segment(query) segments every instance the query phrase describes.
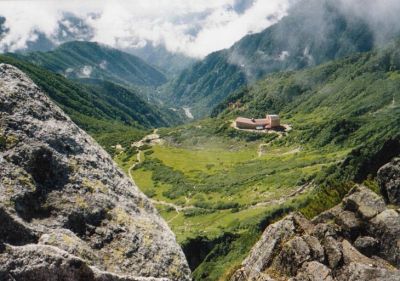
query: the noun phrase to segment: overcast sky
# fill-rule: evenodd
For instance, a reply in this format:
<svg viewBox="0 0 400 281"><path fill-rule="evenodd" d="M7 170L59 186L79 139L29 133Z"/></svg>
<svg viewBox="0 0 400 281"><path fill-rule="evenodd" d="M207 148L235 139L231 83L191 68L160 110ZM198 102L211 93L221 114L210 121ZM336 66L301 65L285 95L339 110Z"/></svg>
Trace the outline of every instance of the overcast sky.
<svg viewBox="0 0 400 281"><path fill-rule="evenodd" d="M296 0L92 0L81 1L69 0L36 0L31 1L0 1L0 15L7 19L3 28L8 28L8 33L0 40L0 50L11 50L23 49L29 41L36 41L38 31L44 34L54 42L60 42L60 22L69 34L76 34L77 38L82 38L79 29L64 18L66 14L75 16L83 20L83 24L91 31L91 40L121 48L137 46L143 46L147 41L156 44L164 44L170 51L181 52L194 57L202 57L214 51L229 47L235 42L247 34L261 31L276 22L286 14L289 4Z"/></svg>

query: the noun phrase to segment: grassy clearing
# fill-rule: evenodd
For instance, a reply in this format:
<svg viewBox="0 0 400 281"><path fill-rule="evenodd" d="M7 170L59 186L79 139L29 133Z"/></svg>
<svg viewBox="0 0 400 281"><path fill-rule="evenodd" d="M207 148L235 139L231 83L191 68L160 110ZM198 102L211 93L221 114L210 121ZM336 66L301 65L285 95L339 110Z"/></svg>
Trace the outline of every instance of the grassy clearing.
<svg viewBox="0 0 400 281"><path fill-rule="evenodd" d="M216 148L211 145L204 145L206 146L187 148L179 148L171 146L158 146L154 147L154 157L162 161L166 165L181 171L188 177L195 177L200 173L205 173L209 175L219 172L225 169L229 169L240 163L248 161L257 157L256 150L254 146L233 149L233 147L229 148Z"/></svg>
<svg viewBox="0 0 400 281"><path fill-rule="evenodd" d="M244 231L251 225L256 223L256 218L261 218L273 208L282 204L281 198L290 197L301 186L311 182L317 173L336 162L342 160L347 151L331 151L327 149L323 152L308 148L271 142L266 143L262 140L251 142L213 137L208 139L199 134L198 139L194 138L196 145L187 144L183 145L170 141L163 145L154 146L141 154L143 162L135 166L132 172L133 178L141 190L155 201L173 203L181 209L178 213L176 209L160 204L156 207L169 224L181 243L199 236L204 236L210 239L217 237L228 231L235 233ZM126 171L136 160L136 155L132 155L128 160L124 152L115 157L120 166ZM257 153L260 145L264 145L262 154Z"/></svg>

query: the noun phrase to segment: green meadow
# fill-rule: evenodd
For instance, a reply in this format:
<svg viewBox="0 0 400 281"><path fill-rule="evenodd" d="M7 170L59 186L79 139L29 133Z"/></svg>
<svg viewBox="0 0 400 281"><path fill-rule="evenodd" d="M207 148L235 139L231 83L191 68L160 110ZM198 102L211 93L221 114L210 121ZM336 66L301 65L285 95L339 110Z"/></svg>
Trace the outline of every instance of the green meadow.
<svg viewBox="0 0 400 281"><path fill-rule="evenodd" d="M282 147L270 145L263 148L262 156L258 154L258 146L263 143L257 142L246 144L238 142L237 147L230 145L206 149L202 146L198 147L178 147L171 144L155 146L145 152L143 162L137 165L132 172L133 178L141 190L155 201L172 203L178 206L179 210L160 204L156 204L161 214L170 225L180 242L202 235L213 238L228 230L237 231L246 225L249 220L261 215L274 205L279 205L283 203L280 199L285 197L292 198L298 189L305 185L305 190L312 190L311 181L321 169L343 158L344 153L313 151L296 147ZM212 145L203 142L203 146Z"/></svg>
<svg viewBox="0 0 400 281"><path fill-rule="evenodd" d="M398 72L393 70L395 66L387 66L394 51L390 48L375 53L362 54L302 71L275 74L236 92L214 110L213 117L177 127L160 129L159 133L165 143L161 145L143 147L139 163L135 164L131 174L139 187L153 202L176 235L186 254L193 273L194 280L228 280L231 273L238 267L267 225L293 211L298 211L310 218L337 204L355 183L363 183L376 191L377 184L374 179L377 169L400 152L398 88L400 84ZM267 134L239 131L231 127L232 122L237 116L262 117L266 112L278 112L284 124L289 124L293 130L287 132ZM114 157L119 165L127 172L137 158L135 150L127 149ZM232 103L241 105L235 108L229 107Z"/></svg>

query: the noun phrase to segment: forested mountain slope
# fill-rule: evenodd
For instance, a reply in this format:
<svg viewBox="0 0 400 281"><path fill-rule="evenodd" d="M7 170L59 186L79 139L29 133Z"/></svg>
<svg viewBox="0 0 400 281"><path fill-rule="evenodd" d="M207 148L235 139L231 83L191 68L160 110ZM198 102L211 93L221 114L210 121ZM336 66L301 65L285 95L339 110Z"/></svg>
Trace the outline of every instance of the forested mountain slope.
<svg viewBox="0 0 400 281"><path fill-rule="evenodd" d="M335 61L303 71L278 73L270 76L232 95L214 110L214 115L231 116L243 115L248 116L262 116L266 113L278 113L287 122L293 125L294 130L291 134L292 141L304 143L312 143L317 146L334 145L364 145L370 140L377 141L400 133L400 54L399 50L400 41L395 41L386 47L369 52L353 55L341 60Z"/></svg>
<svg viewBox="0 0 400 281"><path fill-rule="evenodd" d="M136 93L132 90L123 87L110 82L97 80L87 81L84 84L69 80L58 74L53 73L35 65L7 56L0 56L0 62L9 63L17 67L29 75L32 80L45 91L48 96L54 101L82 128L94 136L99 141L109 149L109 145L124 142L130 142L141 137L145 134L145 130L154 127L161 127L179 123L179 118L173 111L160 109L147 103Z"/></svg>
<svg viewBox="0 0 400 281"><path fill-rule="evenodd" d="M166 91L168 97L175 103L192 106L196 117L206 116L216 104L241 86L260 78L269 73L285 70L294 70L317 65L330 60L340 58L355 52L369 51L374 47L376 35L367 23L368 19L354 16L341 6L339 0L303 0L290 9L287 16L277 23L260 33L246 36L229 49L210 54L203 60L182 73L176 80L171 83ZM382 44L395 35L396 29L387 31L384 39L378 43Z"/></svg>
<svg viewBox="0 0 400 281"><path fill-rule="evenodd" d="M73 41L62 44L53 51L45 52L34 52L23 54L9 54L18 58L25 60L54 72L59 73L69 78L92 78L106 80L121 84L128 85L133 84L141 86L157 86L166 82L166 77L158 70L141 59L133 55L93 42Z"/></svg>
<svg viewBox="0 0 400 281"><path fill-rule="evenodd" d="M180 53L175 53L168 51L163 45L155 46L149 42L143 47L135 48L130 48L125 51L139 57L151 65L153 65L160 69L169 76L172 77L176 76L182 72L185 69L194 64L197 60Z"/></svg>

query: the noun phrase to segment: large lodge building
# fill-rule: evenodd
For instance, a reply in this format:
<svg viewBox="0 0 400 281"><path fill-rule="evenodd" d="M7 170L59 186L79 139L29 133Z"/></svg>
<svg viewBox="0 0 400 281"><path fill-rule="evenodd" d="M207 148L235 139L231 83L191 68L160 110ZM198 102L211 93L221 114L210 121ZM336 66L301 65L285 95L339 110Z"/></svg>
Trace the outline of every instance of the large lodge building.
<svg viewBox="0 0 400 281"><path fill-rule="evenodd" d="M266 115L266 119L258 119L250 118L252 119L242 117L238 117L235 122L236 123L236 127L240 129L247 129L258 130L271 129L275 128L280 127L280 119L278 115Z"/></svg>

